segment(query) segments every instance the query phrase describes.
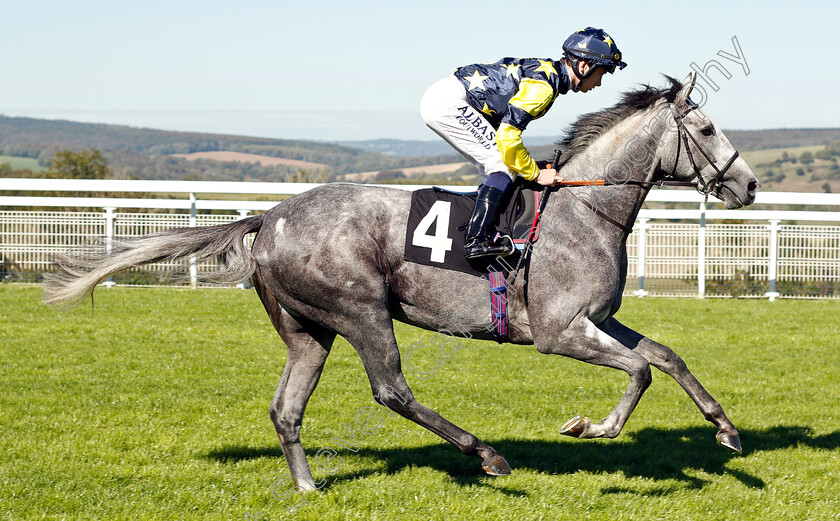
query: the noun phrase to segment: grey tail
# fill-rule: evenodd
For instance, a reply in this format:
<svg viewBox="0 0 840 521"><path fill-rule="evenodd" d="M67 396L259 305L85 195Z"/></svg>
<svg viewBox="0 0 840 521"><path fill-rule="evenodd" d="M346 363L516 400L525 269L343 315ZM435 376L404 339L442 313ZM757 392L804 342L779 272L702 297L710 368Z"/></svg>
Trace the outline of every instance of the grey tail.
<svg viewBox="0 0 840 521"><path fill-rule="evenodd" d="M220 267L216 272L202 275L202 279L220 282L238 282L246 279L255 272L256 266L250 251L244 242L245 235L259 231L262 225L265 213L224 225L174 229L161 233L110 243L102 237L89 245L58 256L54 260L55 272L45 274L43 286L43 301L47 304L69 310L82 303L93 291L97 284L114 273L124 269L149 263L172 261L194 255L197 261L213 257L218 258Z"/></svg>

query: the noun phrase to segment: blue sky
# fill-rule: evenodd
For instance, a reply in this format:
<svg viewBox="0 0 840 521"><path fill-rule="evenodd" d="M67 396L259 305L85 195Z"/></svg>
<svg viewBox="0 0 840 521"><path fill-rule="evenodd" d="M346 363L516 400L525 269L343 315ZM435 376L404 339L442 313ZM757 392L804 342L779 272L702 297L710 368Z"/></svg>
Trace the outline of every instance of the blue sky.
<svg viewBox="0 0 840 521"><path fill-rule="evenodd" d="M192 130L302 139L437 139L420 121L417 105L426 87L462 64L495 61L503 56L560 57L562 43L569 33L589 25L605 28L618 44L630 66L606 79L603 87L587 94L572 94L559 98L548 115L530 125L529 135L554 136L579 114L615 103L619 93L641 83L663 84L660 72L683 78L693 62L701 67L716 58L732 76L727 80L717 71L710 72L720 90L710 91L705 111L723 128L840 127L835 34L840 8L836 2L710 1L690 3L639 1L585 3L535 0L465 2L429 0L421 2L369 1L363 2L262 0L218 1L49 1L4 2L4 29L0 37L0 69L6 74L0 85L0 114L99 121L178 130ZM739 42L750 73L737 63L718 56L719 50L734 55L733 35Z"/></svg>

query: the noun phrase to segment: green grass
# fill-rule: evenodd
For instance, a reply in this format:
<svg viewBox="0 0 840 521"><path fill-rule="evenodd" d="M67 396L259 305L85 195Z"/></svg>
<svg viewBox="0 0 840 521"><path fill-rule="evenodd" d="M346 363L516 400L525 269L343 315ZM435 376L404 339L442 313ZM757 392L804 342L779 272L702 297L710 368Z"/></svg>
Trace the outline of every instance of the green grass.
<svg viewBox="0 0 840 521"><path fill-rule="evenodd" d="M13 170L20 169L27 169L36 172L43 170L44 168L39 164L37 159L11 156L0 155L0 163L9 163Z"/></svg>
<svg viewBox="0 0 840 521"><path fill-rule="evenodd" d="M282 370L286 353L252 290L98 289L94 314L88 305L63 315L41 306L38 287L4 285L0 287L0 519L246 519L246 514L265 520L414 519L835 519L840 509L840 421L837 378L840 301L809 301L628 299L618 316L626 323L676 348L741 431L745 454L737 457L714 444L714 430L677 385L659 372L621 436L614 440L575 440L557 435L562 422L579 413L599 420L616 404L628 381L622 373L536 352L533 348L469 341L429 379L406 376L419 400L502 451L513 469L511 477L484 477L477 459L467 457L432 434L400 417L389 418L375 434L358 434L359 453L340 448L332 438L346 436L344 428L358 410L372 404L366 376L352 347L338 340L307 411L301 436L310 455L322 448L338 448L341 466L298 512L286 511L295 502L272 497L271 486L287 471L266 410ZM396 331L402 349L432 338L432 333L400 325ZM434 357L424 350L415 351L420 370L432 367Z"/></svg>

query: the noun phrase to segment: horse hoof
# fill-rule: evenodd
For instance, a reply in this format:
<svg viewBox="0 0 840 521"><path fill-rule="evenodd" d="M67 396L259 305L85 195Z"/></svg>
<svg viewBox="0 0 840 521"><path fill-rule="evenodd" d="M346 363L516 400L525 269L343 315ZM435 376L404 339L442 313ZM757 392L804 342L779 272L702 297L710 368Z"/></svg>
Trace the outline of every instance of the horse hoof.
<svg viewBox="0 0 840 521"><path fill-rule="evenodd" d="M567 422L561 427L560 432L561 434L579 438L584 435L591 425L591 421L585 417L576 416Z"/></svg>
<svg viewBox="0 0 840 521"><path fill-rule="evenodd" d="M483 463L482 468L488 475L495 476L511 475L511 470L505 459L501 455L496 458L488 463Z"/></svg>
<svg viewBox="0 0 840 521"><path fill-rule="evenodd" d="M319 490L318 489L313 482L295 481L295 487L293 488L300 489L305 494Z"/></svg>
<svg viewBox="0 0 840 521"><path fill-rule="evenodd" d="M733 435L718 433L716 436L717 441L720 445L737 453L740 454L742 453L742 448L740 440L738 435Z"/></svg>

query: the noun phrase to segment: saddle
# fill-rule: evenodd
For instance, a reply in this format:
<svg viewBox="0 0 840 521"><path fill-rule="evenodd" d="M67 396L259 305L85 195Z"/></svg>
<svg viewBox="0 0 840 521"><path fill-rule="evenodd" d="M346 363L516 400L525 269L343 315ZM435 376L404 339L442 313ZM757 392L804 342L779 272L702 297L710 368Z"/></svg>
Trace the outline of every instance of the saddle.
<svg viewBox="0 0 840 521"><path fill-rule="evenodd" d="M518 264L526 245L537 241L539 237L539 201L543 187L537 184L518 177L502 202L495 221L496 238L509 236L517 251L500 262L494 259L467 260L464 254L465 228L474 208L477 192L461 193L436 187L418 190L413 193L407 228L404 257L406 261L467 273L478 276L486 276L491 270L507 273Z"/></svg>

